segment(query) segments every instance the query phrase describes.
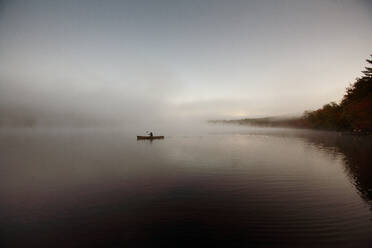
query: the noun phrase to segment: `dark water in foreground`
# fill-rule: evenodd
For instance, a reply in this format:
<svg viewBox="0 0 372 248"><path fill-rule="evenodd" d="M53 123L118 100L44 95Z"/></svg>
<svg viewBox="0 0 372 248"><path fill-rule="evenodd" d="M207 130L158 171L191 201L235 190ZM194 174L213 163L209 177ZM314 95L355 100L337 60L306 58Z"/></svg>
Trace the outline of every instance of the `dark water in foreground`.
<svg viewBox="0 0 372 248"><path fill-rule="evenodd" d="M340 135L332 133L277 129L247 129L231 130L227 128L196 135L182 136L174 135L163 140L151 141L137 141L134 136L120 130L92 129L0 130L0 247L193 247L372 247L372 143L370 138Z"/></svg>

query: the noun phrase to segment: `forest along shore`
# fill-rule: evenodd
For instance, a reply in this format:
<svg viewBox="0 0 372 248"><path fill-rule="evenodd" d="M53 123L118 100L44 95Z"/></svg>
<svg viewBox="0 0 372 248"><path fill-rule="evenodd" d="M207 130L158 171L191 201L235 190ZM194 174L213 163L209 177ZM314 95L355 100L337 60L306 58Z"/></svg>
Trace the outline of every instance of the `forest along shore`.
<svg viewBox="0 0 372 248"><path fill-rule="evenodd" d="M234 124L245 125L279 127L311 128L315 129L332 130L355 133L362 134L372 134L372 54L370 59L366 60L371 67L367 66L363 72L364 76L357 78L355 82L346 88L345 94L339 104L334 102L328 103L321 108L313 111L305 111L303 115L298 117L275 117L253 118L249 118L234 120L211 120L207 122L214 123Z"/></svg>

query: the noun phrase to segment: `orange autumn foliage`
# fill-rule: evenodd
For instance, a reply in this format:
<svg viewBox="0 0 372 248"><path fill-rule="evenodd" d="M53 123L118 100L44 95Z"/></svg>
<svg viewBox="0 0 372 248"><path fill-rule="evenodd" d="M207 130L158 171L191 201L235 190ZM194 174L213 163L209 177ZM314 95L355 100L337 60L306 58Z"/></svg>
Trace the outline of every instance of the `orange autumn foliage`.
<svg viewBox="0 0 372 248"><path fill-rule="evenodd" d="M325 105L320 109L313 111L309 111L305 112L302 118L308 127L326 129L348 130L368 132L372 132L372 68L366 66L366 70L362 72L366 75L357 79L351 86L346 89L346 92L340 104L334 103L334 102ZM372 60L367 60L368 63L372 64Z"/></svg>

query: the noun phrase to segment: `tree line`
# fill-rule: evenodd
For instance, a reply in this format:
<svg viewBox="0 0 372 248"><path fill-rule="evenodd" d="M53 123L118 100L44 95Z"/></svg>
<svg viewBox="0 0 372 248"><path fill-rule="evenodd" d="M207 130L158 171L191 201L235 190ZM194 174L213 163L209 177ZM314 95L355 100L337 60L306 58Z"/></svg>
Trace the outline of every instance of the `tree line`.
<svg viewBox="0 0 372 248"><path fill-rule="evenodd" d="M249 118L237 120L213 120L208 122L215 123L235 124L244 125L267 126L271 127L280 126L302 128L308 128L332 130L345 131L351 131L367 133L372 132L372 67L367 66L363 72L363 76L359 78L356 78L355 82L348 87L340 103L331 102L325 105L321 108L314 111L305 111L302 116L289 118L281 117ZM372 65L372 59L367 59L368 64Z"/></svg>
<svg viewBox="0 0 372 248"><path fill-rule="evenodd" d="M368 67L372 64L372 54L371 59L367 59L369 66L365 67L362 77L356 79L356 81L347 88L344 96L339 104L332 102L325 105L320 109L313 111L306 111L301 118L301 125L312 128L323 129L343 130L363 132L372 132L372 67Z"/></svg>

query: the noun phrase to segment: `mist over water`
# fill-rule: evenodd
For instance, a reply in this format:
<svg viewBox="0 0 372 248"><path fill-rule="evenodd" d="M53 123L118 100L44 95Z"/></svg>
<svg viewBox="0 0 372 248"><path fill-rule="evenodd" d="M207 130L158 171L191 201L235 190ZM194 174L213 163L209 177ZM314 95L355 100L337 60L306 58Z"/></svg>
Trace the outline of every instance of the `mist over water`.
<svg viewBox="0 0 372 248"><path fill-rule="evenodd" d="M272 116L278 117L299 116L306 110L316 109L331 101L339 101L345 92L345 86L359 76L365 58L371 51L372 29L371 0L320 0L244 1L238 0L186 1L48 0L0 0L0 248L38 247L266 247L372 247L372 204L371 137L297 129L207 124L207 120L250 118ZM149 134L165 136L163 140L137 140L136 136Z"/></svg>

